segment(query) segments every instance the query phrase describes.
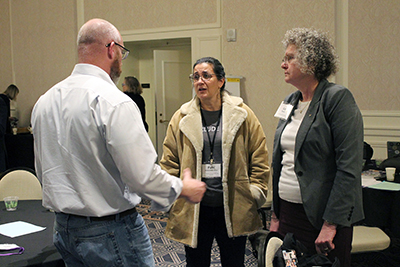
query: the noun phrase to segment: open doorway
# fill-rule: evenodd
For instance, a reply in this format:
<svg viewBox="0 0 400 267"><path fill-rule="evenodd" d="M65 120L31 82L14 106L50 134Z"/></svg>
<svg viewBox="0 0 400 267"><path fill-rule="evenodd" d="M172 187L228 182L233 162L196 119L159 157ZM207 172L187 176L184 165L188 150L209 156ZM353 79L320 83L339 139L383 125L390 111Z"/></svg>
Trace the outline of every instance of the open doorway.
<svg viewBox="0 0 400 267"><path fill-rule="evenodd" d="M126 42L123 44L131 51L129 57L123 61L123 70L118 86L122 90L121 84L125 76L135 76L143 86L143 95L146 105L146 120L149 126L149 135L158 154L159 160L162 155L162 143L164 139L167 126L170 119L174 112L185 102L189 101L192 96L192 87L188 77L191 72L191 38L172 39Z"/></svg>

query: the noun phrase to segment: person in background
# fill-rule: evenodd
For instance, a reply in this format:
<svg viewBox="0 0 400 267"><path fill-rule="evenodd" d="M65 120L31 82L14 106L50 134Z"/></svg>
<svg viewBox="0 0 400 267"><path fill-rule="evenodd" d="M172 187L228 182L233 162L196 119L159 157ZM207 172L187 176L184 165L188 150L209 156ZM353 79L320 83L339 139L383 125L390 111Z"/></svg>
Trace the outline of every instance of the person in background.
<svg viewBox="0 0 400 267"><path fill-rule="evenodd" d="M11 122L10 118L11 118L10 104L10 100L12 100L16 101L17 97L19 93L19 90L17 86L13 84L10 84L5 91L1 94L0 95L1 98L4 102L6 106L7 110L7 116L6 133L12 133L11 128Z"/></svg>
<svg viewBox="0 0 400 267"><path fill-rule="evenodd" d="M0 99L0 173L1 173L7 170L7 152L5 142L5 138L6 128L8 121L8 113L7 106L3 100L4 99Z"/></svg>
<svg viewBox="0 0 400 267"><path fill-rule="evenodd" d="M230 96L225 90L225 72L223 66L217 59L210 57L200 58L194 65L191 77L196 94L192 100L182 105L180 109L173 115L169 124L163 146L163 154L160 164L162 168L172 175L182 177L184 168L190 168L196 179L204 181L207 185L207 190L200 204L195 205L183 199L178 200L172 207L165 232L166 236L185 245L187 267L200 266L210 266L211 247L215 238L219 246L222 266L237 267L244 267L245 246L247 235L255 232L263 226L257 211L265 202L267 193L267 185L269 177L268 154L265 136L261 125L254 113L239 97Z"/></svg>
<svg viewBox="0 0 400 267"><path fill-rule="evenodd" d="M168 210L173 202L179 197L186 198L189 203L199 203L205 191L205 183L192 179L190 170L184 170L183 181L168 174L155 164L157 156L151 141L141 122L141 116L136 106L129 97L120 91L115 85L122 71L122 60L128 56L129 51L124 47L122 38L118 30L110 23L101 19L91 19L83 25L78 34L78 63L69 77L55 85L39 98L33 109L31 120L34 138L35 161L36 173L43 185L43 206L55 211L54 242L67 266L135 266L142 267L155 265L151 244L144 221L135 208L143 197L153 200L152 208L156 210ZM133 116L132 120L125 119Z"/></svg>
<svg viewBox="0 0 400 267"><path fill-rule="evenodd" d="M286 97L275 115L280 119L275 134L272 164L273 172L273 211L271 219L270 231L276 231L283 236L290 232L313 253L326 254L332 261L336 256L340 261L340 266L350 266L350 256L353 230L352 225L363 219L361 176L363 153L363 123L360 111L350 91L346 88L327 81L328 76L336 73L338 66L338 58L327 34L317 30L304 28L296 28L286 32L283 43L286 50L281 66L284 72L286 82L296 87L297 91Z"/></svg>
<svg viewBox="0 0 400 267"><path fill-rule="evenodd" d="M145 104L144 98L140 95L144 92L137 78L130 76L128 76L124 78L124 83L122 83L123 92L126 94L135 102L139 109L141 114L144 126L147 132L148 132L148 125L146 121L146 117Z"/></svg>

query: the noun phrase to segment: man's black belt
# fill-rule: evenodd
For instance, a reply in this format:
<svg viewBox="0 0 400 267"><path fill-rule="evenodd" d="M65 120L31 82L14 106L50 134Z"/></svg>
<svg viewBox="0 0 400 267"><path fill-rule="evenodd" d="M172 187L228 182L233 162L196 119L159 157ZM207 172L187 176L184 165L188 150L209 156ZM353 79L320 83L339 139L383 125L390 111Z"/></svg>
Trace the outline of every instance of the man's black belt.
<svg viewBox="0 0 400 267"><path fill-rule="evenodd" d="M83 218L84 218L91 221L111 221L123 218L123 217L128 216L137 212L136 208L135 207L133 208L117 214L104 216L100 217L97 217L85 216L78 215L66 214L72 217Z"/></svg>

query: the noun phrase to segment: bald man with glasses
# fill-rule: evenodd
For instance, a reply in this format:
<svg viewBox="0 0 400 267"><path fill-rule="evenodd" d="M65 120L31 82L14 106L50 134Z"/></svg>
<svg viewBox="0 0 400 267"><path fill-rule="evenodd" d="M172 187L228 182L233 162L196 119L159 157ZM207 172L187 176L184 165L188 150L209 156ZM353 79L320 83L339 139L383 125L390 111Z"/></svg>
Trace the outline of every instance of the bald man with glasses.
<svg viewBox="0 0 400 267"><path fill-rule="evenodd" d="M141 196L152 200L152 209L166 211L178 197L183 197L194 203L199 203L206 189L205 184L192 178L191 171L185 170L181 175L182 179L169 175L156 164L157 155L142 122L139 110L134 102L116 87L122 68L122 60L128 56L129 50L125 48L119 31L110 23L101 19L92 19L83 25L78 34L78 63L69 77L52 87L36 102L31 119L34 137L35 163L37 174L43 185L43 207L54 210L56 215L54 243L68 266L154 266L152 249L147 230L142 217L137 213L135 206L141 202Z"/></svg>

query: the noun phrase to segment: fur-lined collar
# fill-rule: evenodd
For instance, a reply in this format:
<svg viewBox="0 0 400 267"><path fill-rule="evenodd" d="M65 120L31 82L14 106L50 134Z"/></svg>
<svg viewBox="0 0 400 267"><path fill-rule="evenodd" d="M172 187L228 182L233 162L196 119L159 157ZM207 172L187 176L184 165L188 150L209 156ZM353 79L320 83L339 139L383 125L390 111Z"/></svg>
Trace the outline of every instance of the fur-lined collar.
<svg viewBox="0 0 400 267"><path fill-rule="evenodd" d="M226 92L222 92L222 121L223 129L227 129L229 130L223 130L222 140L230 144L232 143L237 131L247 117L247 111L242 107L243 103L243 99L239 97L231 96ZM180 122L179 125L180 130L188 137L197 152L201 152L203 148L202 127L202 122L200 108L200 102L196 95L192 100L182 105L180 110L183 117Z"/></svg>

